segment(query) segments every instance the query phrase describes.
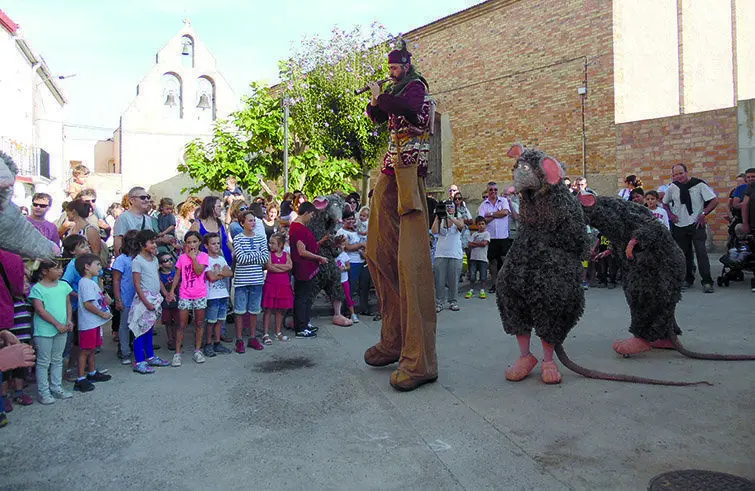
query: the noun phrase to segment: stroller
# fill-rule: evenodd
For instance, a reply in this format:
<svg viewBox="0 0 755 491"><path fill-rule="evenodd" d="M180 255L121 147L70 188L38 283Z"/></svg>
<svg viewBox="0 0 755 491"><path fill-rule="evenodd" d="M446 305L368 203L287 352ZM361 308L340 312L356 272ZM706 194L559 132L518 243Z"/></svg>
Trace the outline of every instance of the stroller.
<svg viewBox="0 0 755 491"><path fill-rule="evenodd" d="M748 234L744 234L739 223L733 230L727 243L727 251L721 256L719 260L723 265L721 274L717 279L717 283L719 287L724 286L728 287L731 281L744 281L744 275L745 271L755 273L755 238L752 233ZM755 292L755 275L751 280L751 287Z"/></svg>

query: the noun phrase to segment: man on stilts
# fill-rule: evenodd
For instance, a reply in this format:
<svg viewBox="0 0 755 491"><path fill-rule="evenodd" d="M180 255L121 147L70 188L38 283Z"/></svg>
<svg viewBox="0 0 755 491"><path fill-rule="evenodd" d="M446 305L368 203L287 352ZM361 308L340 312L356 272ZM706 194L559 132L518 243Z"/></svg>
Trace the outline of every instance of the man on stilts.
<svg viewBox="0 0 755 491"><path fill-rule="evenodd" d="M366 112L374 123L388 122L390 142L373 194L366 253L368 266L381 302L382 326L380 341L365 352L365 363L378 367L398 362L398 368L391 374L390 385L399 391L411 391L424 384L437 380L435 295L428 237L428 214L424 178L427 171L431 117L431 103L425 98L429 87L425 79L417 73L411 62L411 54L404 45L388 54L391 83L383 93L376 82L369 84L372 96Z"/></svg>

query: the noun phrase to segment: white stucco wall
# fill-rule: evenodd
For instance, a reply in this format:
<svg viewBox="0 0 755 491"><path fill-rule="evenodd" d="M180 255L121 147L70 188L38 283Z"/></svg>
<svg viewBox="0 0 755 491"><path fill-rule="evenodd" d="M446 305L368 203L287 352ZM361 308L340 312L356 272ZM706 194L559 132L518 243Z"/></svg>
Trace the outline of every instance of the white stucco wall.
<svg viewBox="0 0 755 491"><path fill-rule="evenodd" d="M615 119L617 123L670 116L679 113L678 45L677 9L675 0L614 0L613 14L614 48Z"/></svg>
<svg viewBox="0 0 755 491"><path fill-rule="evenodd" d="M683 47L684 99L685 113L698 112L734 106L732 30L731 0L682 0L683 29L682 36Z"/></svg>
<svg viewBox="0 0 755 491"><path fill-rule="evenodd" d="M2 101L2 117L0 117L0 137L6 137L27 144L31 144L32 134L32 103L31 90L33 77L31 67L26 59L17 48L15 37L2 28L0 28L0 83L0 101Z"/></svg>
<svg viewBox="0 0 755 491"><path fill-rule="evenodd" d="M114 146L115 157L120 163L125 189L137 184L148 187L178 175L176 168L181 160L186 143L196 138L207 137L211 134L212 120L200 120L200 111L196 108L199 97L197 90L198 79L202 76L209 77L215 84L216 115L219 120L238 108L238 100L230 85L219 71L214 57L199 39L191 27L186 26L158 52L156 64L138 85L139 92L122 116L122 130L121 141ZM166 73L176 74L182 82L183 119L173 119L166 116L163 77ZM181 39L186 33L194 39L194 67L187 67L183 62Z"/></svg>
<svg viewBox="0 0 755 491"><path fill-rule="evenodd" d="M752 28L755 23L755 0L737 0L734 19L732 20L732 0L681 0L681 36L679 32L677 0L613 0L614 42L615 117L617 123L677 115L680 111L679 86L683 85L683 113L693 113L736 106L736 101L755 98L755 35ZM733 28L736 23L737 94L735 98ZM682 65L679 67L679 37L681 37Z"/></svg>
<svg viewBox="0 0 755 491"><path fill-rule="evenodd" d="M751 0L738 0L736 3L736 30L737 58L738 100L744 100L755 99L755 1Z"/></svg>

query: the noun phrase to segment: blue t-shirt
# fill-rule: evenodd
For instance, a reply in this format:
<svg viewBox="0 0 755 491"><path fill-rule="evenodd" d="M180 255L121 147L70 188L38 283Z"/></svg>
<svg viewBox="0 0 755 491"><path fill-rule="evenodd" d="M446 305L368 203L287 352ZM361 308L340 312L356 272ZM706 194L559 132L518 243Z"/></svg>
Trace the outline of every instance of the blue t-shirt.
<svg viewBox="0 0 755 491"><path fill-rule="evenodd" d="M160 281L165 287L167 291L170 291L173 282L176 274L176 269L174 268L168 273L164 273L161 269L159 272ZM163 309L168 308L177 308L178 304L178 301L168 302L164 300L162 305Z"/></svg>
<svg viewBox="0 0 755 491"><path fill-rule="evenodd" d="M120 290L120 294L124 307L129 308L132 306L133 300L136 293L135 286L133 281L132 266L133 258L125 254L120 254L113 263L112 269L119 271L121 273Z"/></svg>
<svg viewBox="0 0 755 491"><path fill-rule="evenodd" d="M68 264L64 273L61 279L67 283L68 283L72 290L72 297L71 301L72 305L72 311L76 312L78 308L78 285L82 277L75 268L75 258L72 258ZM92 279L96 282L99 280L97 276Z"/></svg>
<svg viewBox="0 0 755 491"><path fill-rule="evenodd" d="M737 186L733 192L732 194L732 198L738 198L743 201L745 196L746 196L749 185L750 184L742 184L738 186Z"/></svg>

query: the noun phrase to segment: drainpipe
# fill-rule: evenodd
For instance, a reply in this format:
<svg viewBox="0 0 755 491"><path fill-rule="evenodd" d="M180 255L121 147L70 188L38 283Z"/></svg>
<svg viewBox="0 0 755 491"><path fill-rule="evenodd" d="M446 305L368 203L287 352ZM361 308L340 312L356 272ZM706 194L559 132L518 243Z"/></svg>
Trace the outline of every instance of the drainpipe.
<svg viewBox="0 0 755 491"><path fill-rule="evenodd" d="M584 79L582 87L578 88L578 92L581 96L581 108L582 130L582 173L583 177L587 178L587 170L586 157L587 147L586 124L585 110L587 93L588 93L588 59L585 55L584 62Z"/></svg>

